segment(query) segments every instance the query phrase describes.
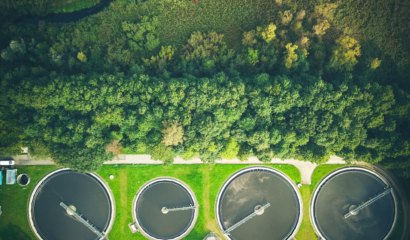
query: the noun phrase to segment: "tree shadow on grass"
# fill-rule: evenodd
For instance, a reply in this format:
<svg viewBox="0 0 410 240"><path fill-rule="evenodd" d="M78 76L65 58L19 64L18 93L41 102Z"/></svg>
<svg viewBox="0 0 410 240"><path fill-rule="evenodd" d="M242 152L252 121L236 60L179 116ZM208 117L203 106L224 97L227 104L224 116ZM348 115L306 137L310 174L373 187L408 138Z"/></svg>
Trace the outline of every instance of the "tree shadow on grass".
<svg viewBox="0 0 410 240"><path fill-rule="evenodd" d="M30 236L22 230L22 228L14 224L8 224L0 230L0 235L2 240L25 240L32 239L31 236Z"/></svg>

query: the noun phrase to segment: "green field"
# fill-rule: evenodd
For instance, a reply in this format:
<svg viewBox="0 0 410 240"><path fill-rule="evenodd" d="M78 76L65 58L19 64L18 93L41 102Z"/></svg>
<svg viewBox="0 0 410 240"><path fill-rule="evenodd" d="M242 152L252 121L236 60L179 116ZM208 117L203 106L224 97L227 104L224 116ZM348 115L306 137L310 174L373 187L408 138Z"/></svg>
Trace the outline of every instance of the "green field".
<svg viewBox="0 0 410 240"><path fill-rule="evenodd" d="M133 222L131 210L134 197L139 188L148 181L154 178L163 176L174 177L184 181L194 192L200 206L199 216L195 227L185 239L193 240L202 239L211 231L221 235L216 222L214 212L216 197L220 188L224 182L232 173L250 165L174 165L166 167L159 165L104 165L98 174L107 181L114 195L116 207L116 213L113 228L109 235L109 239L114 240L119 239L123 240L130 239L146 239L140 233L132 234L128 226L129 223ZM56 166L27 166L18 168L18 173L26 173L30 175L31 181L27 188L16 185L0 185L0 203L3 213L0 218L0 240L17 240L36 239L32 233L27 221L27 202L31 192L38 180L50 171L56 168ZM314 170L311 186L306 185L301 188L304 209L302 224L296 238L300 240L306 240L317 239L310 222L309 215L309 205L312 192L319 181L328 173L345 165L320 165ZM301 182L301 177L297 168L291 165L268 165L285 173L297 183ZM390 240L398 240L403 230L403 213L401 205L399 205L398 220ZM110 173L115 176L114 180L109 179Z"/></svg>
<svg viewBox="0 0 410 240"><path fill-rule="evenodd" d="M210 231L219 232L215 219L214 212L215 199L219 189L225 180L234 172L249 165L173 165L168 167L147 165L106 165L97 173L107 181L114 195L116 207L116 215L113 228L109 235L109 239L146 239L140 234L132 234L128 226L129 223L133 222L132 218L131 209L133 198L139 188L146 182L156 177L165 176L174 177L186 182L195 193L200 207L198 219L195 227L185 239L203 239ZM31 181L28 187L22 187L18 185L0 185L0 204L2 207L3 213L0 218L0 240L17 240L36 239L32 233L27 221L27 202L31 192L38 180L50 171L56 168L55 166L27 166L25 167L18 167L18 173L26 173L31 176ZM300 182L301 177L299 172L293 165L269 165L284 172L296 182ZM115 176L114 180L109 179L110 173Z"/></svg>
<svg viewBox="0 0 410 240"><path fill-rule="evenodd" d="M54 166L27 166L23 167L18 166L18 174L25 173L29 175L31 179L29 185L25 187L23 187L17 184L11 185L5 185L5 177L3 177L3 185L0 186L0 205L2 208L2 214L0 217L0 240L25 240L30 239L35 240L36 238L32 232L28 223L27 216L27 205L30 194L35 185L44 175L58 167Z"/></svg>
<svg viewBox="0 0 410 240"><path fill-rule="evenodd" d="M146 239L140 234L132 234L128 226L129 223L133 222L131 211L132 202L137 191L146 182L157 177L164 176L175 177L185 182L194 191L200 207L197 223L192 231L185 239L202 239L211 231L218 233L219 232L214 214L214 206L217 194L224 181L234 172L249 165L217 165L213 166L207 165L173 165L168 167L147 165L123 165L113 166L105 165L98 173L107 181L114 195L116 203L116 217L113 228L109 235L109 239ZM292 178L295 182L300 182L300 173L293 165L270 165L282 171ZM115 176L114 180L109 180L110 173Z"/></svg>

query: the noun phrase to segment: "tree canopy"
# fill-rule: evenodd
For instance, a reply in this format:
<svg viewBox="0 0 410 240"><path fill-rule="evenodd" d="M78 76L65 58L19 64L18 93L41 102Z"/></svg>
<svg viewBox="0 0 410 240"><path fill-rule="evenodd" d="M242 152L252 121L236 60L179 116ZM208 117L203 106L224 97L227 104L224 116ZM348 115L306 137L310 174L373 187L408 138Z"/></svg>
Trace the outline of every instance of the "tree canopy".
<svg viewBox="0 0 410 240"><path fill-rule="evenodd" d="M221 158L229 159L255 156L266 163L274 158L294 158L322 164L334 153L348 161L381 162L391 169L400 168L404 176L409 167L406 160L410 153L409 116L410 95L393 82L389 86L372 81L378 67L384 64L378 58L360 59L364 50L356 39L343 32L336 34L330 44L324 44L332 17L333 5L324 5L306 18L306 11L293 12L288 10L279 13L275 22L260 25L240 34L242 46L234 46L224 41L224 35L213 31L206 32L194 31L182 45L167 44L158 31L160 23L156 16L134 16L128 12L133 7L126 7L122 16L115 16L108 11L75 23L57 25L42 22L36 28L19 25L3 30L7 39L1 50L0 127L0 154L11 154L27 143L39 156L50 156L58 164L83 171L97 171L104 162L113 158L124 147L135 152L151 154L153 159L158 159L170 164L176 155L188 160L198 156L207 164Z"/></svg>

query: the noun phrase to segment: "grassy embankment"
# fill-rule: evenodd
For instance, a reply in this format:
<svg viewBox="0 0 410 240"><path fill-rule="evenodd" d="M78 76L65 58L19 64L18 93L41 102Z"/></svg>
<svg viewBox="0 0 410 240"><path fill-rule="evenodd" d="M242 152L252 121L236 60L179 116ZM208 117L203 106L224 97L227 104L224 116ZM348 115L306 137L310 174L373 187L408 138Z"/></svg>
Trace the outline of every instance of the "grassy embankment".
<svg viewBox="0 0 410 240"><path fill-rule="evenodd" d="M32 232L28 223L27 214L27 205L30 194L35 185L44 175L58 167L54 166L18 166L18 174L25 173L29 175L31 179L29 185L24 187L17 184L11 185L5 185L5 176L3 176L3 185L0 185L0 205L2 208L2 214L0 217L0 239L3 240L30 240L28 239L36 240L36 238ZM2 174L6 174L4 170Z"/></svg>

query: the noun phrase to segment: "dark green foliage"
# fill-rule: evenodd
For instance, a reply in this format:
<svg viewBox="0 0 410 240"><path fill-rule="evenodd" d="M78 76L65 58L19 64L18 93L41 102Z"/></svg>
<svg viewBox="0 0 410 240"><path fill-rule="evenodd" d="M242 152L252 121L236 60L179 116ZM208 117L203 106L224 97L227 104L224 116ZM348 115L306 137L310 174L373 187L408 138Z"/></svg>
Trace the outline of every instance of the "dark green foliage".
<svg viewBox="0 0 410 240"><path fill-rule="evenodd" d="M322 6L308 18L296 13L297 24L283 24L280 15L273 16L270 23L259 24L238 35L242 46L227 44L225 35L212 31L207 32L193 31L183 44L175 45L166 36L164 28L167 24L147 9L149 4L135 5L119 1L111 4L110 9L76 23L55 25L41 22L36 30L13 25L3 28L1 73L0 106L11 112L0 118L13 136L12 146L18 146L23 141L41 143L51 150L52 156L57 163L84 171L94 171L111 156L104 153L105 146L114 138L121 139L121 145L129 152L151 154L153 158L171 164L175 155L190 159L197 157L210 164L223 157L244 159L253 155L266 162L273 158L295 158L322 164L333 154L344 157L347 161L384 162L391 168L407 168L405 159L410 155L409 122L410 95L392 82L388 85L374 79L385 62L384 57L367 55L365 44L359 43L341 31L336 31L333 25L335 11ZM162 144L163 121L174 121L183 125L183 144L168 146ZM331 27L319 36L312 31L313 25L328 18ZM371 69L371 59L382 58L380 68ZM291 13L290 6L283 4L281 11Z"/></svg>
<svg viewBox="0 0 410 240"><path fill-rule="evenodd" d="M24 135L20 134L21 130L20 131L18 121L16 118L8 108L4 106L0 105L0 156L9 156L18 155L21 151L22 143L22 139ZM1 100L5 98L0 97Z"/></svg>
<svg viewBox="0 0 410 240"><path fill-rule="evenodd" d="M55 144L53 147L53 151L52 156L53 160L59 165L77 170L83 172L93 172L99 170L102 166L105 161L109 161L113 159L113 154L106 154L105 149L100 147L101 148L92 147L94 148L89 148L82 144L78 144L72 145L68 147L64 145L60 144Z"/></svg>

